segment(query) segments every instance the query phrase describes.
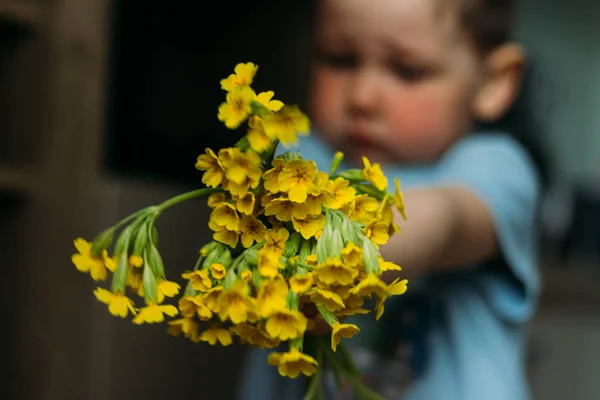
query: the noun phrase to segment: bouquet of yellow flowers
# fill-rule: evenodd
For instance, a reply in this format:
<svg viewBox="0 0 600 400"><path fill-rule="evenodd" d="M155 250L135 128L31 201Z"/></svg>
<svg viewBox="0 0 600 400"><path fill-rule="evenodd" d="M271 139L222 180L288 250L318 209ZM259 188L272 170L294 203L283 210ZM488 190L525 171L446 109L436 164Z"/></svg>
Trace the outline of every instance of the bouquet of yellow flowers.
<svg viewBox="0 0 600 400"><path fill-rule="evenodd" d="M94 293L113 315L125 318L132 314L134 324L167 322L169 333L197 342L228 346L236 336L243 343L264 348L280 348L287 342L285 352L272 352L267 360L283 376L295 378L302 374L312 377L305 399L319 397L322 364L328 365L337 376L352 384L358 393L367 398L380 398L360 383L357 370L340 342L359 333L359 326L339 322L343 317L375 311L377 320L382 315L386 298L406 292L408 281L398 279L388 285L379 276L386 270L401 270L399 266L382 259L378 248L400 229L393 221L393 206L405 217L402 194L397 179L394 193L388 193L388 183L379 165L363 158L364 168L338 171L344 155L336 153L327 172L317 170L316 163L289 149L297 142L297 135L308 135L311 121L297 108L273 99L273 91L256 94L251 86L258 68L253 62L235 66L235 72L220 82L227 100L218 107L218 118L231 130L247 123L247 133L235 146L214 151L208 148L197 159L196 168L201 171L204 187L172 198L158 205L143 208L103 231L91 243L79 237L74 243L78 253L71 256L77 270L90 274L95 281L105 281L110 271L112 278L111 288L97 288ZM213 232L213 241L202 246L195 267L181 274L183 288L167 278L158 246L156 220L167 209L183 201L207 195L207 204L212 209L208 225ZM320 339L312 355L303 352L304 336L318 318L331 326L331 341ZM377 298L373 311L364 307L365 299ZM309 306L319 311L313 315L302 312ZM133 296L139 296L143 305L138 306ZM178 296L175 306L167 301ZM277 154L280 145L287 151Z"/></svg>

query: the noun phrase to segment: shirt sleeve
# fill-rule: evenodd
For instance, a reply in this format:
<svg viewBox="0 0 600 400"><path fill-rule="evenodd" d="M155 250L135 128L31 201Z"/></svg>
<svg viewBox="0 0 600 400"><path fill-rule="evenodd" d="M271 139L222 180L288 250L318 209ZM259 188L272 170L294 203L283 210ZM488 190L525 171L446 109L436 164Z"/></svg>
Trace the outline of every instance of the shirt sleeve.
<svg viewBox="0 0 600 400"><path fill-rule="evenodd" d="M508 322L519 323L527 321L535 311L540 286L537 259L536 219L540 190L539 176L535 167L525 150L512 137L501 135L487 134L470 138L461 142L440 161L439 168L440 184L456 184L471 190L478 195L489 208L492 215L500 250L500 256L498 260L475 269L473 277L493 311Z"/></svg>

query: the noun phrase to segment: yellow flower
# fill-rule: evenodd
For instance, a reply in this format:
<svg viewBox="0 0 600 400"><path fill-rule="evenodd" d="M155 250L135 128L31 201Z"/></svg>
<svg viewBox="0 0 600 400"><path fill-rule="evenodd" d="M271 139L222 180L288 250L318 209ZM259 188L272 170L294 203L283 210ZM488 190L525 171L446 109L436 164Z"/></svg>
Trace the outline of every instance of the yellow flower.
<svg viewBox="0 0 600 400"><path fill-rule="evenodd" d="M313 283L312 275L308 274L300 275L296 274L289 279L291 289L297 294L302 294L308 290L309 290Z"/></svg>
<svg viewBox="0 0 600 400"><path fill-rule="evenodd" d="M278 249L268 246L264 246L259 250L258 255L258 271L262 277L269 278L276 278L279 274L279 269L283 269L283 265L280 260L281 253Z"/></svg>
<svg viewBox="0 0 600 400"><path fill-rule="evenodd" d="M329 256L324 262L315 268L315 277L318 282L327 285L349 285L353 283L355 278L358 276L358 269L350 267L342 263L338 257L329 258Z"/></svg>
<svg viewBox="0 0 600 400"><path fill-rule="evenodd" d="M376 199L365 194L361 194L353 198L351 202L345 205L340 209L347 214L350 219L366 224L372 220L378 208L378 203Z"/></svg>
<svg viewBox="0 0 600 400"><path fill-rule="evenodd" d="M309 356L300 352L298 349L293 348L288 353L280 353L276 352L269 354L268 359L269 364L277 367L280 375L291 378L297 378L301 372L302 373L307 376L313 375L316 371L318 364L316 360Z"/></svg>
<svg viewBox="0 0 600 400"><path fill-rule="evenodd" d="M247 285L244 281L237 281L230 290L223 291L219 296L219 302L221 307L219 312L219 316L223 321L230 319L232 323L237 324L242 323L247 321L250 313L254 312L255 306L254 300L249 295Z"/></svg>
<svg viewBox="0 0 600 400"><path fill-rule="evenodd" d="M277 250L281 255L285 247L285 244L289 237L289 231L282 227L275 229L268 229L264 237L266 243L266 247Z"/></svg>
<svg viewBox="0 0 600 400"><path fill-rule="evenodd" d="M260 316L267 317L276 310L285 307L289 290L287 283L283 278L276 278L267 281L262 284L260 288L256 299L258 312Z"/></svg>
<svg viewBox="0 0 600 400"><path fill-rule="evenodd" d="M353 242L349 242L343 250L342 248L341 254L344 264L352 268L360 267L363 263L363 250L355 244Z"/></svg>
<svg viewBox="0 0 600 400"><path fill-rule="evenodd" d="M234 88L226 94L226 102L220 105L218 111L218 119L223 122L230 129L236 129L245 121L252 111L251 103L256 97L255 93L249 86L240 86Z"/></svg>
<svg viewBox="0 0 600 400"><path fill-rule="evenodd" d="M360 331L359 327L353 324L338 324L333 325L332 329L331 340L331 346L333 351L336 351L337 346L340 342L342 338L351 338L356 335Z"/></svg>
<svg viewBox="0 0 600 400"><path fill-rule="evenodd" d="M307 327L307 319L302 312L295 310L291 310L284 308L280 308L270 314L265 324L265 328L270 337L284 341L290 339L294 339L303 335Z"/></svg>
<svg viewBox="0 0 600 400"><path fill-rule="evenodd" d="M334 209L338 209L347 204L351 202L354 198L356 194L356 190L351 186L349 181L343 178L339 177L334 180L327 181L325 188L324 189L332 195L332 200L326 205L330 208Z"/></svg>
<svg viewBox="0 0 600 400"><path fill-rule="evenodd" d="M250 282L252 280L253 276L252 271L248 269L244 270L239 274L240 278L246 282Z"/></svg>
<svg viewBox="0 0 600 400"><path fill-rule="evenodd" d="M259 155L253 151L243 151L236 147L223 149L219 153L224 168L227 179L237 184L241 185L248 182L252 188L256 188L262 174L262 172L260 165L262 161Z"/></svg>
<svg viewBox="0 0 600 400"><path fill-rule="evenodd" d="M213 278L219 280L224 279L226 274L226 269L224 265L219 263L213 263L210 267L210 272Z"/></svg>
<svg viewBox="0 0 600 400"><path fill-rule="evenodd" d="M388 183L387 179L383 173L379 164L377 163L371 164L367 157L362 157L364 165L363 173L366 180L373 184L378 190L382 191L387 189Z"/></svg>
<svg viewBox="0 0 600 400"><path fill-rule="evenodd" d="M213 286L209 276L209 271L205 269L202 270L189 271L182 273L182 278L189 280L191 285L193 289L198 291L205 292L209 290Z"/></svg>
<svg viewBox="0 0 600 400"><path fill-rule="evenodd" d="M325 214L320 214L315 216L308 216L302 220L292 217L292 222L295 230L301 234L303 238L308 240L313 237L318 238L322 232L326 221Z"/></svg>
<svg viewBox="0 0 600 400"><path fill-rule="evenodd" d="M380 297L377 302L375 307L376 315L376 321L378 321L381 317L384 312L384 304L387 298L388 297Z"/></svg>
<svg viewBox="0 0 600 400"><path fill-rule="evenodd" d="M308 193L314 186L313 181L317 173L317 168L314 161L294 160L288 162L284 169L279 175L279 189L282 191L287 193L290 200L297 203L302 203L306 200Z"/></svg>
<svg viewBox="0 0 600 400"><path fill-rule="evenodd" d="M306 257L305 262L308 265L316 267L318 264L317 254L311 254Z"/></svg>
<svg viewBox="0 0 600 400"><path fill-rule="evenodd" d="M261 153L265 151L271 147L273 143L271 139L267 136L265 131L263 122L261 118L255 115L250 117L248 124L249 128L247 132L247 137L251 147L255 152Z"/></svg>
<svg viewBox="0 0 600 400"><path fill-rule="evenodd" d="M114 272L116 269L118 262L118 258L120 258L116 255L112 257L109 256L107 251L105 249L102 253L102 256L104 260L105 266L109 271Z"/></svg>
<svg viewBox="0 0 600 400"><path fill-rule="evenodd" d="M126 285L135 291L139 291L142 287L142 283L143 278L142 273L138 272L135 271L130 269L127 276Z"/></svg>
<svg viewBox="0 0 600 400"><path fill-rule="evenodd" d="M205 171L202 178L202 182L207 186L212 187L216 187L220 185L222 181L224 176L224 172L223 168L219 159L214 152L209 148L205 148L205 154L199 155L195 166L199 171Z"/></svg>
<svg viewBox="0 0 600 400"><path fill-rule="evenodd" d="M392 282L387 288L389 295L400 295L404 294L407 290L407 286L408 280L406 279L400 280L400 278L398 278Z"/></svg>
<svg viewBox="0 0 600 400"><path fill-rule="evenodd" d="M255 241L258 242L262 241L265 234L267 230L263 223L251 214L243 216L239 226L241 234L241 241L244 248L248 248L252 246Z"/></svg>
<svg viewBox="0 0 600 400"><path fill-rule="evenodd" d="M228 330L220 328L210 328L205 331L200 335L199 340L207 342L212 345L215 345L218 341L221 345L226 346L232 344L232 338L230 333Z"/></svg>
<svg viewBox="0 0 600 400"><path fill-rule="evenodd" d="M209 226L212 230L217 232L225 229L231 231L239 231L239 217L237 213L236 209L232 204L226 203L221 203L214 208L210 215L209 220Z"/></svg>
<svg viewBox="0 0 600 400"><path fill-rule="evenodd" d="M263 176L264 181L263 184L265 189L270 193L275 194L280 191L279 184L279 175L285 167L286 163L282 159L274 158L271 164L272 168L266 171Z"/></svg>
<svg viewBox="0 0 600 400"><path fill-rule="evenodd" d="M277 347L280 343L280 341L276 339L270 338L268 334L258 327L253 325L244 323L231 326L230 331L234 333L240 337L244 343L263 348L273 348Z"/></svg>
<svg viewBox="0 0 600 400"><path fill-rule="evenodd" d="M389 226L387 223L383 222L373 219L369 223L364 229L364 235L368 238L373 242L379 245L385 244L389 239L389 235L388 230Z"/></svg>
<svg viewBox="0 0 600 400"><path fill-rule="evenodd" d="M301 220L307 217L309 209L305 203L300 203L292 202L288 197L282 196L275 199L265 207L265 215L268 216L274 215L278 221L285 222L290 222L293 217Z"/></svg>
<svg viewBox="0 0 600 400"><path fill-rule="evenodd" d="M143 267L144 263L144 261L142 257L138 255L131 255L128 259L128 264L133 267L138 268L139 268Z"/></svg>
<svg viewBox="0 0 600 400"><path fill-rule="evenodd" d="M254 194L249 192L244 195L236 198L236 207L239 212L246 215L250 215L253 214L256 202Z"/></svg>
<svg viewBox="0 0 600 400"><path fill-rule="evenodd" d="M150 304L140 309L138 314L133 318L133 323L139 325L143 323L159 323L164 321L164 314L172 317L178 314L178 309L172 305L166 305Z"/></svg>
<svg viewBox="0 0 600 400"><path fill-rule="evenodd" d="M234 70L235 74L232 74L227 78L220 81L221 87L223 90L230 91L238 87L251 85L256 74L258 66L253 63L249 62L250 63L240 63L235 66Z"/></svg>
<svg viewBox="0 0 600 400"><path fill-rule="evenodd" d="M400 212L404 220L408 219L406 218L405 208L403 196L402 192L400 190L400 182L398 178L396 178L395 181L395 195L393 200L394 204L399 212Z"/></svg>
<svg viewBox="0 0 600 400"><path fill-rule="evenodd" d="M341 297L335 293L328 290L317 288L313 288L309 293L310 300L318 306L324 306L328 311L334 312L343 308L344 308L344 303Z"/></svg>
<svg viewBox="0 0 600 400"><path fill-rule="evenodd" d="M91 243L81 238L77 238L74 242L74 244L79 253L72 255L72 261L78 270L85 273L89 272L94 281L98 281L105 280L107 276L107 270L104 257L97 257L92 254L91 247Z"/></svg>
<svg viewBox="0 0 600 400"><path fill-rule="evenodd" d="M280 110L284 105L284 103L278 100L272 100L274 93L273 91L263 92L258 94L256 100L267 108L271 111L276 112Z"/></svg>
<svg viewBox="0 0 600 400"><path fill-rule="evenodd" d="M359 307L353 307L346 305L346 307L342 309L335 312L335 316L338 317L352 316L356 315L365 314L369 314L370 310Z"/></svg>
<svg viewBox="0 0 600 400"><path fill-rule="evenodd" d="M187 317L192 317L196 314L197 310L197 305L196 305L194 296L182 296L178 302L178 307L180 312L182 316Z"/></svg>
<svg viewBox="0 0 600 400"><path fill-rule="evenodd" d="M390 271L401 271L402 269L401 267L391 262L383 260L381 257L378 257L378 261L379 269L381 272Z"/></svg>
<svg viewBox="0 0 600 400"><path fill-rule="evenodd" d="M169 281L162 278L157 284L157 303L159 304L163 302L166 297L173 297L177 295L180 289L180 285L174 282Z"/></svg>
<svg viewBox="0 0 600 400"><path fill-rule="evenodd" d="M218 231L213 234L213 239L219 242L226 244L232 248L236 248L239 238L239 233L236 231L232 231L225 229L221 229L223 230Z"/></svg>
<svg viewBox="0 0 600 400"><path fill-rule="evenodd" d="M168 333L174 336L178 336L182 334L189 339L193 341L197 341L198 335L199 325L191 318L186 317L178 319L167 322L169 326L167 330Z"/></svg>
<svg viewBox="0 0 600 400"><path fill-rule="evenodd" d="M124 318L127 316L129 311L135 316L136 312L133 301L125 296L119 292L115 293L102 288L97 288L94 292L97 299L101 302L108 305L109 311L112 315L117 316Z"/></svg>
<svg viewBox="0 0 600 400"><path fill-rule="evenodd" d="M279 139L284 146L288 146L297 143L297 134L307 135L310 128L310 122L307 116L300 111L297 106L284 106L281 110L275 113L265 115L264 119L265 131L268 136L272 139Z"/></svg>
<svg viewBox="0 0 600 400"><path fill-rule="evenodd" d="M370 274L351 290L350 293L361 297L365 297L370 295L374 293L380 298L388 296L388 291L387 286L380 278L373 274Z"/></svg>
<svg viewBox="0 0 600 400"><path fill-rule="evenodd" d="M219 193L214 193L209 196L207 201L207 205L211 208L214 209L216 206L226 202L227 198L226 194L222 192L217 192Z"/></svg>
<svg viewBox="0 0 600 400"><path fill-rule="evenodd" d="M207 308L213 312L217 313L221 310L221 306L219 302L219 298L220 294L224 291L224 286L215 286L202 295L201 299L203 303L207 306Z"/></svg>

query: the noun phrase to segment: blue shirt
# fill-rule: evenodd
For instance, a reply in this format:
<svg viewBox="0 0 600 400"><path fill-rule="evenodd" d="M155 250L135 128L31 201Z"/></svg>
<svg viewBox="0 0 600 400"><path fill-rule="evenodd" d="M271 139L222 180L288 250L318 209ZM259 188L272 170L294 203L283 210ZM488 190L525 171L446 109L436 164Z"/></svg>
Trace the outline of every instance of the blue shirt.
<svg viewBox="0 0 600 400"><path fill-rule="evenodd" d="M540 192L540 182L535 168L526 151L510 136L500 133L470 134L459 141L435 164L423 167L381 166L390 182L399 176L403 190L429 185L457 185L473 191L487 206L492 214L500 251L498 258L455 272L431 275L410 283L406 295L395 297L394 304L387 302L384 318L375 324L366 319L359 322L363 339L350 340L363 346L367 342L377 342L388 353L398 350L397 343L404 343L404 360L410 365L412 379L401 398L435 400L524 400L530 398L526 377L525 353L527 324L535 310L540 286L536 258L535 218ZM257 400L301 399L304 388L302 381L279 377L276 368L266 363L267 351L255 350L248 358L240 390L240 399ZM333 152L316 134L299 140L298 149L304 158L315 160L320 170L328 171ZM388 398L397 398L391 394L383 394Z"/></svg>

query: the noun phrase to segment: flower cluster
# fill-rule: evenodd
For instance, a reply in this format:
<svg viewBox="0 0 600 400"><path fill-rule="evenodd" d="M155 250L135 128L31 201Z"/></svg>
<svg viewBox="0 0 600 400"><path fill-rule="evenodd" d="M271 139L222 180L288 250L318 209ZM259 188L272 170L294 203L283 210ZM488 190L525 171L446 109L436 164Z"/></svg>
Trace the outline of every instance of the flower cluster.
<svg viewBox="0 0 600 400"><path fill-rule="evenodd" d="M341 338L350 338L359 332L359 326L339 322L343 317L375 311L378 320L389 296L404 294L408 281L399 279L387 285L381 278L383 271L400 270L399 266L383 259L378 248L400 229L394 222L394 208L405 218L402 195L397 179L394 193L388 193L388 182L379 165L363 157L363 167L338 172L344 154L336 153L327 172L319 171L314 162L289 149L297 140L297 134L308 135L310 121L298 108L273 99L272 91L256 94L252 85L258 67L251 63L237 65L234 73L220 82L227 99L218 109L218 118L231 130L247 126L246 134L235 146L214 151L208 148L198 157L196 166L206 187L141 210L103 232L91 243L80 238L74 242L79 254L72 255L78 270L90 273L95 281L105 280L110 270L113 277L111 289L98 288L94 294L115 316L126 317L131 313L135 324L162 322L170 316L168 332L183 336L194 342L229 345L236 336L244 343L264 348L275 348L287 342L288 352L271 352L268 360L283 376L314 375L320 362L312 355L303 352L303 335L318 318L331 325L330 351L339 350ZM195 266L182 274L184 290L175 282L167 280L159 251L155 220L167 208L183 200L206 195L211 211L208 227L213 231L213 241L203 246ZM132 294L143 297L145 305L139 309L133 301ZM365 308L365 299L376 298L374 309ZM309 306L318 310L315 317L303 312ZM108 251L118 230L120 232L110 256ZM177 296L176 306L164 301ZM286 151L277 155L280 144Z"/></svg>

